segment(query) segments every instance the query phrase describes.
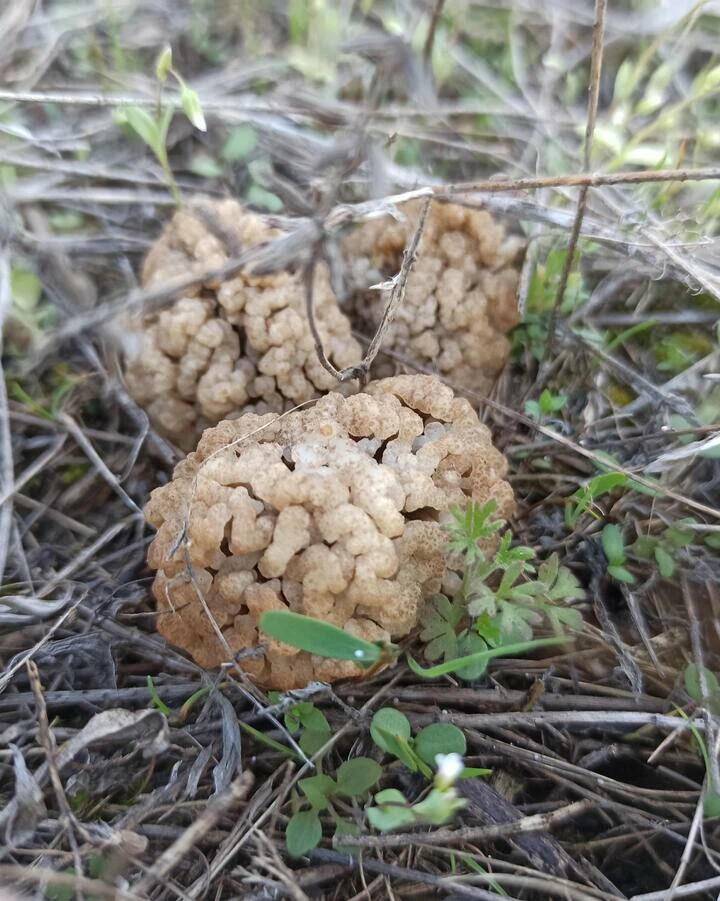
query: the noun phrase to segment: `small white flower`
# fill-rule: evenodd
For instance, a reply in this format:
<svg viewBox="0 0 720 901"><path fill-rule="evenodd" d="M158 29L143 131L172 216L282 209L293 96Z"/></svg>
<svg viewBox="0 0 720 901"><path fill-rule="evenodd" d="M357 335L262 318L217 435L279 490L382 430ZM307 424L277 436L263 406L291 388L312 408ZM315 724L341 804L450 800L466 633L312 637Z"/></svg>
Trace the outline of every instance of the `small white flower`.
<svg viewBox="0 0 720 901"><path fill-rule="evenodd" d="M463 757L457 753L451 753L449 754L439 754L435 756L435 762L438 770L435 780L436 787L440 789L447 789L451 787L461 774L464 768L464 764Z"/></svg>
<svg viewBox="0 0 720 901"><path fill-rule="evenodd" d="M354 652L354 656L359 659L364 659L365 655L364 651L361 649L356 649Z"/></svg>

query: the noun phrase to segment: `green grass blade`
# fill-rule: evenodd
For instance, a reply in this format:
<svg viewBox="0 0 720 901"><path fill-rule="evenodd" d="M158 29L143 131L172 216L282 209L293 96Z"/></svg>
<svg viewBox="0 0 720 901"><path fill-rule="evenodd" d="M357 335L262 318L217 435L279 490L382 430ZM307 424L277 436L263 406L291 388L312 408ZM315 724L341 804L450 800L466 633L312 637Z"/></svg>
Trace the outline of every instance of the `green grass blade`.
<svg viewBox="0 0 720 901"><path fill-rule="evenodd" d="M172 715L172 712L168 706L160 697L155 687L151 676L147 675L147 686L152 702L156 708L168 718Z"/></svg>
<svg viewBox="0 0 720 901"><path fill-rule="evenodd" d="M285 755L300 763L304 763L301 757L291 749L284 745L276 741L243 721L238 721L239 727L248 734L252 736L255 740L269 748Z"/></svg>
<svg viewBox="0 0 720 901"><path fill-rule="evenodd" d="M566 643L572 639L565 637L554 637L514 643L490 649L454 659L432 667L426 668L421 667L409 654L407 658L408 664L415 674L425 678L433 678L454 672L471 664L486 663L496 657L507 656L511 654L521 654L536 648Z"/></svg>

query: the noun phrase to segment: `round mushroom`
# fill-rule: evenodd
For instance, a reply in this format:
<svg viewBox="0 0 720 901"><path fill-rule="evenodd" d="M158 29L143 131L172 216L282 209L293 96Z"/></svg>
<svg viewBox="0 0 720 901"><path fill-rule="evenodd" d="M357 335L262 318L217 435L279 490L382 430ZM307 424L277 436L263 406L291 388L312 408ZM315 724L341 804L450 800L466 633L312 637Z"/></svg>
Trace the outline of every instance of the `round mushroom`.
<svg viewBox="0 0 720 901"><path fill-rule="evenodd" d="M504 228L488 211L468 208L458 204L432 202L415 261L408 278L404 300L382 346L410 362L432 369L451 382L486 394L505 364L511 347L506 334L519 322L516 294L520 271L515 263L525 244L520 237L507 235ZM385 292L367 288L398 273L404 252L416 227L422 202L414 201L402 207L404 217L400 222L390 216L371 220L348 233L343 244L349 275L350 300L347 310L354 326L371 337L382 317L387 299ZM372 370L375 377L391 375L399 364L381 353Z"/></svg>
<svg viewBox="0 0 720 901"><path fill-rule="evenodd" d="M432 376L402 375L369 384L363 392L347 397L332 391L309 408L281 415L249 413L205 431L196 450L177 466L171 482L154 490L144 513L157 530L147 560L156 573L153 588L158 607L158 630L172 643L188 651L200 665L213 668L239 654L240 666L264 687L286 690L317 680L326 681L363 675L356 664L314 656L268 638L258 626L265 610L289 610L322 619L370 641L398 639L413 630L424 601L439 591L449 568L445 524L452 506L495 499L502 517L514 509L513 493L505 478L508 465L470 404Z"/></svg>
<svg viewBox="0 0 720 901"><path fill-rule="evenodd" d="M280 413L337 386L337 382L319 363L305 313L305 289L300 274L283 271L259 276L245 270L220 284L210 281L187 290L166 309L146 315L139 324L140 339L126 356L125 375L130 394L145 407L156 428L186 451L194 447L204 428L247 411ZM158 287L180 277L218 267L247 250L282 235L233 199L197 198L176 213L148 255L143 268L142 283L145 288ZM326 266L321 263L316 268L313 300L317 324L328 357L339 369L359 361L362 354L332 291Z"/></svg>

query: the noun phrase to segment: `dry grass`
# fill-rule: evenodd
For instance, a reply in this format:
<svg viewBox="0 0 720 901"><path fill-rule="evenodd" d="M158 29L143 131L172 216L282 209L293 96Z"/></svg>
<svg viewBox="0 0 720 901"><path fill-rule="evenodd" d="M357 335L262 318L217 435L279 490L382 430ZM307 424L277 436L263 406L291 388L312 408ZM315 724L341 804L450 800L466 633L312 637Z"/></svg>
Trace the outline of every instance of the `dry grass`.
<svg viewBox="0 0 720 901"><path fill-rule="evenodd" d="M718 820L703 817L703 800L718 782L720 732L712 705L692 704L682 683L688 661L720 670L719 463L711 447L683 448L717 436L720 388L705 376L720 370L716 327L720 280L716 259L718 207L716 41L720 21L715 3L611 3L603 24L604 3L476 2L330 4L326 3L136 2L9 0L0 14L0 294L4 377L0 395L0 881L48 898L487 898L715 898L720 888ZM331 241L343 217L361 216L392 195L421 188L498 211L531 239L521 293L524 321L516 333L514 358L489 398L474 397L508 458L521 512L513 525L519 538L544 556L556 550L587 588L584 631L570 650L543 659L495 660L488 678L470 686L449 678L421 684L403 664L371 680L312 696L334 729L324 767L372 750L367 724L375 708L396 705L415 725L448 720L464 729L470 765L492 767L493 777L462 784L469 804L457 822L403 837L364 830L362 853L352 857L329 840L298 862L285 854L284 833L295 785L312 768L260 743L247 726L287 745L281 710L229 670L205 673L155 635L145 555L150 538L140 513L151 488L166 478L178 454L153 429L121 385L119 312L167 304L175 287L145 293L135 286L140 260L174 206L162 170L144 146L113 122L114 108L155 105L154 59L168 39L180 71L198 92L209 124L203 135L178 114L169 135L170 165L182 193L238 194L294 219L291 237L265 251L265 265L298 264L301 252ZM599 536L606 521L623 525L627 537L658 535L688 516L694 540L676 553L673 576L663 579L655 563L633 558L634 584L610 579ZM569 525L564 512L576 490L607 465L653 491L614 490ZM413 798L424 786L409 771L387 765L385 779ZM568 401L538 422L524 411L545 390ZM709 750L710 775L676 707L688 712ZM252 129L254 147L234 155L225 142ZM435 90L421 60L434 63Z"/></svg>

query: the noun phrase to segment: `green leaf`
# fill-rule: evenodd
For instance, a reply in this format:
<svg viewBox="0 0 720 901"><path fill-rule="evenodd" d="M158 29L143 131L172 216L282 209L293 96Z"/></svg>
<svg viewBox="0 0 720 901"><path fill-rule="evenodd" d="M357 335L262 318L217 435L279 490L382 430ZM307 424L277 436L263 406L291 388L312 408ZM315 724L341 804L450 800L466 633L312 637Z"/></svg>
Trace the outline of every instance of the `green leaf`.
<svg viewBox="0 0 720 901"><path fill-rule="evenodd" d="M616 74L613 98L615 102L621 102L629 99L636 86L635 61L630 58L626 58L619 66Z"/></svg>
<svg viewBox="0 0 720 901"><path fill-rule="evenodd" d="M682 522L696 522L692 519L685 519L672 526L668 527L665 531L664 536L674 549L681 549L693 543L696 534L694 530L682 527Z"/></svg>
<svg viewBox="0 0 720 901"><path fill-rule="evenodd" d="M230 132L223 146L221 153L222 159L228 162L235 162L249 155L254 149L257 143L257 134L254 128L248 124L243 124L233 128Z"/></svg>
<svg viewBox="0 0 720 901"><path fill-rule="evenodd" d="M474 617L479 617L486 615L493 618L497 611L497 600L495 592L487 585L483 581L473 585L469 595L467 609L469 614Z"/></svg>
<svg viewBox="0 0 720 901"><path fill-rule="evenodd" d="M317 774L317 775L301 779L298 784L301 789L314 809L321 810L327 809L328 804L328 799L337 792L338 787L335 781L329 776L325 774Z"/></svg>
<svg viewBox="0 0 720 901"><path fill-rule="evenodd" d="M283 201L275 194L254 182L249 187L245 194L245 198L248 204L271 213L280 213L284 208Z"/></svg>
<svg viewBox="0 0 720 901"><path fill-rule="evenodd" d="M201 177L208 178L215 178L221 176L224 170L213 157L204 152L198 152L192 156L189 164L189 168L192 173Z"/></svg>
<svg viewBox="0 0 720 901"><path fill-rule="evenodd" d="M570 639L562 637L555 637L510 644L465 656L431 667L423 668L408 654L407 661L410 668L415 674L424 678L435 678L449 673L456 672L466 666L482 662L486 664L493 658L515 654L521 654L536 648L566 643Z"/></svg>
<svg viewBox="0 0 720 901"><path fill-rule="evenodd" d="M671 578L675 572L675 563L671 555L660 546L656 546L654 554L661 576L666 579Z"/></svg>
<svg viewBox="0 0 720 901"><path fill-rule="evenodd" d="M714 791L708 791L703 798L703 810L705 817L709 818L720 817L720 794Z"/></svg>
<svg viewBox="0 0 720 901"><path fill-rule="evenodd" d="M432 825L439 826L451 820L455 814L465 806L467 802L453 793L432 789L426 798L413 806L412 811L415 816Z"/></svg>
<svg viewBox="0 0 720 901"><path fill-rule="evenodd" d="M461 597L451 602L445 595L438 595L433 598L421 616L420 621L423 628L420 634L420 639L426 643L424 655L427 660L434 661L442 657L446 659L457 656L458 640L456 631L465 614L465 607Z"/></svg>
<svg viewBox="0 0 720 901"><path fill-rule="evenodd" d="M450 510L453 520L446 527L450 537L448 547L451 552L464 554L469 559L479 556L483 556L478 547L478 541L489 537L504 526L504 520L495 519L491 518L497 509L497 503L493 499L482 506L470 501L465 510L455 507Z"/></svg>
<svg viewBox="0 0 720 901"><path fill-rule="evenodd" d="M635 556L645 560L649 560L653 558L655 550L659 543L658 537L646 535L639 535L630 547L630 549Z"/></svg>
<svg viewBox="0 0 720 901"><path fill-rule="evenodd" d="M303 752L310 757L314 755L325 745L332 735L330 728L326 730L315 730L307 728L303 731L298 743Z"/></svg>
<svg viewBox="0 0 720 901"><path fill-rule="evenodd" d="M302 728L302 732L299 742L300 747L308 756L312 756L326 744L332 734L330 726L323 712L315 707L312 702L303 702L290 708L286 713L284 719L286 728L291 732L295 732Z"/></svg>
<svg viewBox="0 0 720 901"><path fill-rule="evenodd" d="M353 797L361 797L378 782L382 775L382 767L375 761L367 757L358 757L347 761L340 765L336 773L338 792Z"/></svg>
<svg viewBox="0 0 720 901"><path fill-rule="evenodd" d="M254 738L261 744L287 756L299 763L304 762L300 756L296 752L261 732L252 726L240 720L239 719L238 724L241 729Z"/></svg>
<svg viewBox="0 0 720 901"><path fill-rule="evenodd" d="M585 597L585 592L576 576L565 566L560 567L554 584L549 591L547 596L551 600L577 600Z"/></svg>
<svg viewBox="0 0 720 901"><path fill-rule="evenodd" d="M488 646L488 642L479 633L471 631L465 634L460 641L459 646L459 654L456 656L470 656L486 650ZM464 681L471 682L478 680L484 675L487 665L483 660L479 662L462 667L456 670L456 675ZM502 636L497 625L498 635Z"/></svg>
<svg viewBox="0 0 720 901"><path fill-rule="evenodd" d="M319 844L322 838L322 827L318 815L313 809L309 811L299 811L292 816L287 824L285 837L288 853L295 858L305 855Z"/></svg>
<svg viewBox="0 0 720 901"><path fill-rule="evenodd" d="M494 647L498 646L502 640L502 634L497 617L490 617L486 612L478 618L474 624L474 628L477 633L489 646ZM470 648L462 647L462 653L466 654L485 649L479 646Z"/></svg>
<svg viewBox="0 0 720 901"><path fill-rule="evenodd" d="M393 708L381 708L373 716L370 727L370 733L373 740L380 749L397 756L397 738L410 739L411 733L411 726L409 721L403 713ZM390 742L388 736L392 737Z"/></svg>
<svg viewBox="0 0 720 901"><path fill-rule="evenodd" d="M314 708L313 702L301 702L289 708L286 712L284 718L284 722L287 729L292 732L299 730L303 724L305 715ZM276 705L279 701L271 699Z"/></svg>
<svg viewBox="0 0 720 901"><path fill-rule="evenodd" d="M157 60L155 70L156 78L160 84L164 84L172 67L172 50L170 45L166 45L160 54Z"/></svg>
<svg viewBox="0 0 720 901"><path fill-rule="evenodd" d="M183 81L180 82L181 94L181 104L184 112L188 119L194 127L203 132L207 131L207 125L197 93Z"/></svg>
<svg viewBox="0 0 720 901"><path fill-rule="evenodd" d="M549 587L553 585L558 576L559 568L559 557L557 553L553 553L550 557L539 566L538 573L538 579Z"/></svg>
<svg viewBox="0 0 720 901"><path fill-rule="evenodd" d="M628 569L621 565L609 565L607 571L609 575L618 581L627 584L632 584L636 581L635 577Z"/></svg>
<svg viewBox="0 0 720 901"><path fill-rule="evenodd" d="M511 588L520 576L523 570L523 565L522 561L514 561L508 566L503 575L499 586L496 592L497 598L505 598L509 596Z"/></svg>
<svg viewBox="0 0 720 901"><path fill-rule="evenodd" d="M160 134L157 121L143 108L136 106L128 106L123 108L122 112L125 120L142 141L156 153L158 147Z"/></svg>
<svg viewBox="0 0 720 901"><path fill-rule="evenodd" d="M157 709L167 717L171 717L171 710L159 696L153 682L152 678L149 674L147 677L147 686L152 702Z"/></svg>
<svg viewBox="0 0 720 901"><path fill-rule="evenodd" d="M323 621L288 611L267 611L261 617L260 628L271 637L304 651L326 657L353 661L362 667L368 667L379 661L382 651L381 646L357 638L350 633L329 624Z"/></svg>
<svg viewBox="0 0 720 901"><path fill-rule="evenodd" d="M700 671L697 665L693 661L687 665L684 675L685 688L689 696L698 703L703 703L704 699L701 684ZM720 686L717 676L707 668L703 668L703 671L709 696L708 700L720 693Z"/></svg>
<svg viewBox="0 0 720 901"><path fill-rule="evenodd" d="M609 563L615 565L622 565L625 561L625 551L623 535L621 530L617 524L606 524L602 531L602 544L604 552Z"/></svg>
<svg viewBox="0 0 720 901"><path fill-rule="evenodd" d="M564 408L567 403L568 398L564 395L555 395L546 388L540 395L539 404L541 410L544 415L549 415L553 413L558 412Z"/></svg>
<svg viewBox="0 0 720 901"><path fill-rule="evenodd" d="M436 755L441 754L457 753L464 757L467 750L467 745L465 737L462 731L454 725L446 723L436 723L424 727L415 738L414 748L419 757L428 764L434 767Z"/></svg>
<svg viewBox="0 0 720 901"><path fill-rule="evenodd" d="M11 269L10 278L11 293L14 306L22 312L30 312L35 309L42 295L42 282L34 272L23 267L16 266Z"/></svg>
<svg viewBox="0 0 720 901"><path fill-rule="evenodd" d="M554 631L558 634L564 633L564 627L574 630L580 630L583 625L583 617L580 611L572 607L550 606L545 608L545 612Z"/></svg>
<svg viewBox="0 0 720 901"><path fill-rule="evenodd" d="M369 823L376 829L380 831L387 831L414 823L415 818L404 795L398 790L390 788L376 794L374 800L376 806L367 808L366 813Z"/></svg>
<svg viewBox="0 0 720 901"><path fill-rule="evenodd" d="M465 767L459 777L459 779L469 779L487 776L493 772L491 769L474 767Z"/></svg>
<svg viewBox="0 0 720 901"><path fill-rule="evenodd" d="M504 642L508 643L522 641L529 641L533 635L533 626L539 625L542 621L542 615L535 610L512 603L503 603L500 615L500 626Z"/></svg>

